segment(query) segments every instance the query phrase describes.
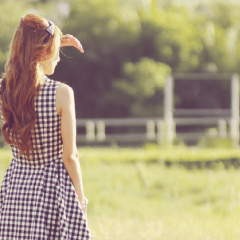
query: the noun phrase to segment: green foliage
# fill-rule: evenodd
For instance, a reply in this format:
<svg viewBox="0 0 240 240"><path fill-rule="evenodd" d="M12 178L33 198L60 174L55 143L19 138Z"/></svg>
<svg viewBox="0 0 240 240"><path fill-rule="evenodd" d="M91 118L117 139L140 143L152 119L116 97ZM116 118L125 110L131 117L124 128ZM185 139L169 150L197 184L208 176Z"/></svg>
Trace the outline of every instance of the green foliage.
<svg viewBox="0 0 240 240"><path fill-rule="evenodd" d="M0 1L0 22L2 27L0 34L0 71L2 72L6 61L8 48L13 34L19 22L21 16L29 12L35 12L57 23L62 29L64 33L70 33L80 39L85 50L83 55L73 48L64 48L61 61L52 78L67 83L75 89L77 118L90 118L163 116L163 95L162 90L164 78L171 67L171 72L199 72L204 71L239 72L240 52L239 29L239 7L230 5L222 1L216 1L212 4L206 5L201 4L190 10L183 6L175 5L173 1L141 1L99 0L79 1L71 0L67 1L70 8L70 16L63 16L59 9L59 2L55 0L41 1L24 0L20 2L16 0ZM224 97L211 95L207 101L212 103L211 108L225 108L223 102L229 102L225 84L219 84L220 92L224 92ZM186 96L184 89L188 88L188 83L182 83L182 87L176 99L183 103L179 108L186 108L186 101L180 101ZM200 100L194 93L187 102L195 102ZM210 92L214 92L215 85L208 88ZM203 104L202 108L208 107Z"/></svg>
<svg viewBox="0 0 240 240"><path fill-rule="evenodd" d="M79 148L79 154L81 161L93 165L93 166L101 162L105 164L124 163L136 163L140 162L145 163L158 162L162 164L167 166L178 165L182 165L188 168L193 168L197 167L202 168L209 167L211 168L217 166L215 163L223 163L227 167L231 165L238 168L240 165L240 149L222 148L221 146L218 148L195 148L191 149L184 146L180 146L172 148L160 148L155 145L146 145L146 148L121 148L92 148L88 147L84 148ZM10 150L0 150L0 155L6 164L5 167L8 165L11 159L11 155Z"/></svg>
<svg viewBox="0 0 240 240"><path fill-rule="evenodd" d="M153 21L156 25L159 31L154 38L156 42L156 50L159 55L159 61L166 63L172 67L173 71L192 71L196 69L199 65L199 57L202 53L203 49L201 41L201 37L198 33L196 27L192 22L192 20L189 14L184 7L176 7L171 5L167 8L157 8L155 17L153 17Z"/></svg>
<svg viewBox="0 0 240 240"><path fill-rule="evenodd" d="M130 107L131 113L135 116L151 116L154 112L156 116L161 115L161 109L159 106L160 101L155 101L155 105L153 99L155 99L159 92L161 93L163 88L165 84L166 77L171 74L171 69L166 64L160 63L148 58L142 58L139 62L135 63L129 62L124 63L123 68L123 74L124 79L120 79L112 84L118 92L120 91L121 96L119 96L119 99L128 97L129 98L128 102L131 102Z"/></svg>
<svg viewBox="0 0 240 240"><path fill-rule="evenodd" d="M7 53L9 49L10 42L17 27L19 23L21 16L26 12L27 8L27 6L23 4L19 1L0 1L0 23L1 27L0 36L0 73L2 73L4 69L4 67L7 57Z"/></svg>
<svg viewBox="0 0 240 240"><path fill-rule="evenodd" d="M222 2L224 1L219 1L214 4L211 9L214 16L214 22L222 28L225 29L229 29L234 23L235 19L233 13L232 15L233 7L228 1L228 3Z"/></svg>
<svg viewBox="0 0 240 240"><path fill-rule="evenodd" d="M156 89L162 89L165 85L165 81L167 76L171 75L171 70L166 64L155 62L154 60L146 58L142 58L138 63L125 62L123 68L123 72L125 76L126 80L119 81L115 83L116 88L120 89L124 92L131 96L140 98L145 96L150 97L154 95Z"/></svg>
<svg viewBox="0 0 240 240"><path fill-rule="evenodd" d="M207 148L213 148L222 149L220 148L229 149L233 149L234 147L233 140L231 138L227 138L211 137L206 137L201 139L198 144L198 147Z"/></svg>
<svg viewBox="0 0 240 240"><path fill-rule="evenodd" d="M111 164L118 162L134 163L141 162L145 163L158 162L165 166L183 166L189 169L193 169L198 168L198 169L209 168L218 168L222 166L229 168L230 166L238 168L240 167L240 149L216 148L198 148L190 149L183 146L176 147L172 148L157 148L157 146L151 145L152 146L147 145L145 149L134 149L126 148L122 149L110 148L106 149L102 148L80 148L79 151L81 159L86 160L90 164L96 164L100 162Z"/></svg>
<svg viewBox="0 0 240 240"><path fill-rule="evenodd" d="M113 91L112 82L121 76L121 71L123 62L129 60L135 52L131 49L138 38L140 27L138 15L133 12L126 6L120 6L117 0L111 1L106 0L102 1L90 1L79 1L71 5L71 11L68 19L66 19L66 26L62 29L65 33L69 32L81 39L85 52L82 56L75 49L64 49L64 55L72 58L68 59L62 57L63 61L60 64L60 68L57 68L54 78L65 81L68 80L68 83L75 89L77 89L79 94L76 95L76 102L80 102L76 105L77 113L77 117L111 117L126 116L129 114L128 105L120 102L115 97Z"/></svg>
<svg viewBox="0 0 240 240"><path fill-rule="evenodd" d="M134 117L145 116L160 116L163 114L162 107L163 94L159 86L163 86L164 78L166 71L163 66L169 65L173 70L180 70L195 69L199 62L197 58L202 49L199 38L195 38L196 30L190 22L190 19L183 7L180 12L176 9L162 10L157 11L159 15L158 18L152 18L148 11L138 4L136 9L131 8L126 4L119 4L118 0L110 1L84 1L80 4L72 4L70 16L67 20L68 24L63 29L64 32L70 32L81 40L86 52L83 56L77 55L70 49L64 50L64 54L74 56L74 59L64 59L64 67L58 68L55 75L57 79L68 79L69 83L74 89L78 89L77 102L82 103L76 105L78 117L123 117L130 116ZM121 90L121 93L115 91L116 87ZM77 81L76 76L81 76ZM138 99L133 100L134 95ZM157 82L152 80L157 78Z"/></svg>

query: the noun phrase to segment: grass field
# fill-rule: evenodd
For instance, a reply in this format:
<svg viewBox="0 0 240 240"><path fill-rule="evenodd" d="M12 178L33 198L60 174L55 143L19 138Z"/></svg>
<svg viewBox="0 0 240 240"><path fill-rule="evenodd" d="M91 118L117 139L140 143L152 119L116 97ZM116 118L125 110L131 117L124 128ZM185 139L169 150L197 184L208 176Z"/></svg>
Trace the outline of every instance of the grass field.
<svg viewBox="0 0 240 240"><path fill-rule="evenodd" d="M89 200L88 215L89 225L91 229L94 239L103 240L193 240L240 240L240 170L232 168L227 169L221 168L214 169L188 170L182 167L177 166L168 168L157 162L122 162L114 161L112 162L90 161L86 158L81 158L81 164L83 173L85 192ZM11 155L9 150L0 150L0 183L11 159ZM83 151L83 156L87 156L85 151L80 150L79 152Z"/></svg>

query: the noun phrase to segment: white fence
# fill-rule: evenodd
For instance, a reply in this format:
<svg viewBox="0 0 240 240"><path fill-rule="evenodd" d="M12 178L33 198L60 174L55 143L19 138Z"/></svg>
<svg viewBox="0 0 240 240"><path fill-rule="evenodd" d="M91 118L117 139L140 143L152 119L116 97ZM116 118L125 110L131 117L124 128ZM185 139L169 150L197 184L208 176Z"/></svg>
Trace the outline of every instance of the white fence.
<svg viewBox="0 0 240 240"><path fill-rule="evenodd" d="M172 145L173 139L177 138L188 139L199 139L207 134L205 131L197 132L178 132L177 129L180 126L204 126L213 130L210 134L224 138L225 137L231 137L237 147L239 144L239 90L239 76L236 74L204 74L175 74L167 78L164 93L164 118L140 118L118 119L91 119L77 120L78 135L77 136L77 142L83 142L87 143L94 142L121 141L156 141L159 143L164 140L168 145ZM227 80L231 82L231 109L174 109L174 81L177 80ZM120 131L118 132L112 129L118 129L124 127L124 131ZM0 138L1 142L3 142L3 138ZM138 126L139 130L135 130Z"/></svg>
<svg viewBox="0 0 240 240"><path fill-rule="evenodd" d="M163 137L164 127L164 120L157 118L150 118L152 119L140 118L134 119L132 118L127 119L95 119L77 120L77 128L85 128L85 134L77 134L77 142L101 142L108 141L106 142L117 141L135 141L150 140L154 140L161 141ZM128 128L123 132L117 133L114 131L114 130L124 127ZM133 128L145 128L142 130L132 131ZM111 128L115 133L108 133L108 128Z"/></svg>
<svg viewBox="0 0 240 240"><path fill-rule="evenodd" d="M135 118L130 119L95 119L77 120L77 128L85 128L85 134L77 134L77 142L113 142L136 141L154 141L160 144L166 139L166 125L164 119L156 118ZM175 129L179 126L202 126L206 128L206 129L210 128L216 130L211 132L206 133L205 131L197 132L185 132L179 133L174 130L174 138L180 138L184 140L188 140L193 139L198 140L202 137L212 135L217 136L222 138L230 136L229 130L228 130L231 123L231 118L202 117L200 118L197 117L187 118L174 118L174 125ZM117 129L122 127L126 127L125 132L123 133L109 133L108 128ZM141 127L141 130L136 128Z"/></svg>
<svg viewBox="0 0 240 240"><path fill-rule="evenodd" d="M79 144L84 143L92 143L115 142L130 142L153 141L160 144L166 139L166 126L165 122L163 118L130 118L126 119L77 119L77 126L78 132L83 132L77 135L77 141ZM196 132L180 132L176 131L176 127L187 126L194 126L192 127L201 126L206 128L206 130L210 128L216 130L209 133L212 135L217 136L223 138L230 136L230 132L231 118L229 117L208 117L204 116L194 117L189 117L178 117L174 118L174 138L179 138L185 140L199 140L203 137L210 134L204 131ZM0 140L3 144L3 139L1 136ZM198 111L196 114L200 114ZM124 128L124 131L121 129Z"/></svg>
<svg viewBox="0 0 240 240"><path fill-rule="evenodd" d="M235 146L238 147L239 145L239 136L240 138L239 129L239 125L240 121L239 116L239 91L240 87L239 80L239 74L228 74L220 73L216 74L210 73L191 73L189 74L181 73L179 74L173 74L173 76L167 77L164 92L164 116L167 130L166 135L167 144L171 147L174 137L174 123L175 119L174 114L174 81L183 80L188 80L192 81L199 80L203 81L216 80L221 80L219 81L225 80L230 81L231 85L231 109L229 109L231 114L230 131L230 135L233 141ZM192 111L199 111L199 109L191 110ZM209 110L210 112L213 110ZM220 118L215 117L218 119Z"/></svg>

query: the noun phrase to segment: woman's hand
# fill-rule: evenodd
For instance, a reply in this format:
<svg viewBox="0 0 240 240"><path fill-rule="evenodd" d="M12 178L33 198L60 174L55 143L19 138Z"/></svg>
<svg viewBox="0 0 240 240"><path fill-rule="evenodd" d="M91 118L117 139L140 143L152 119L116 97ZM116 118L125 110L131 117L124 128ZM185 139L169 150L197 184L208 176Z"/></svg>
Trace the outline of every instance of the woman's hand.
<svg viewBox="0 0 240 240"><path fill-rule="evenodd" d="M86 206L82 206L82 210L84 214L86 217L87 219L87 206L85 205Z"/></svg>
<svg viewBox="0 0 240 240"><path fill-rule="evenodd" d="M86 221L87 226L88 225L87 212L87 206L85 205L83 206L81 206L83 214L84 214Z"/></svg>
<svg viewBox="0 0 240 240"><path fill-rule="evenodd" d="M72 46L76 48L82 53L84 53L83 47L82 46L79 40L75 37L69 34L65 34L67 35L63 35L61 39L61 47L70 46Z"/></svg>

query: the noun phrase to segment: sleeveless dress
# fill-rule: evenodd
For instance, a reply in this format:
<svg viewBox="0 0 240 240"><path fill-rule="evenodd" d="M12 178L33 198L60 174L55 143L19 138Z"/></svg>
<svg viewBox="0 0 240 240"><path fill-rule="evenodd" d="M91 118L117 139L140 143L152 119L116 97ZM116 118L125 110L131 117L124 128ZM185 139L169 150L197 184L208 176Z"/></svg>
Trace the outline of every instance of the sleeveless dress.
<svg viewBox="0 0 240 240"><path fill-rule="evenodd" d="M0 190L0 239L5 240L93 240L89 230L73 185L64 165L62 159L63 148L60 124L61 119L56 110L55 99L58 82L45 78L45 81L37 98L35 104L37 119L32 136L32 141L34 150L31 161L23 155L18 156L19 151L16 146L11 146L13 158L5 175Z"/></svg>

